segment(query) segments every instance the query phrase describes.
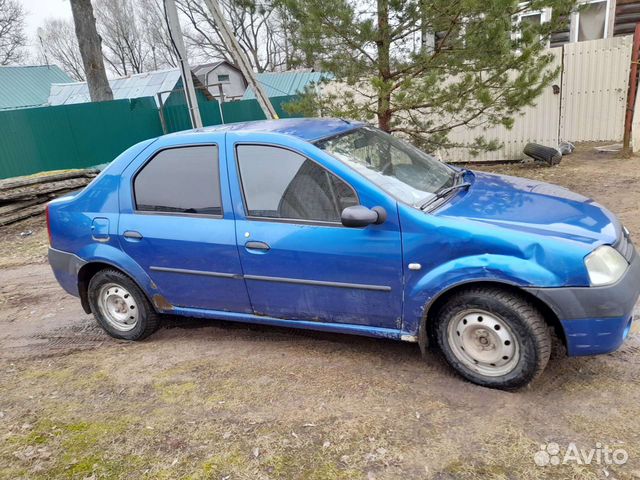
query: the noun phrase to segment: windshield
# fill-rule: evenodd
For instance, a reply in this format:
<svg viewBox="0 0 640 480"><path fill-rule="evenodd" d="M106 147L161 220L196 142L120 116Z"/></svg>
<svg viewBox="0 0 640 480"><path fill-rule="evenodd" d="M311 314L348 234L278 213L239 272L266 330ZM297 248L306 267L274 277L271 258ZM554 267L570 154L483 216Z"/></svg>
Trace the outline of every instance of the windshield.
<svg viewBox="0 0 640 480"><path fill-rule="evenodd" d="M413 206L419 206L433 198L438 190L452 186L456 182L453 169L409 144L373 127L365 126L338 136L316 142L317 146L351 167L397 199Z"/></svg>

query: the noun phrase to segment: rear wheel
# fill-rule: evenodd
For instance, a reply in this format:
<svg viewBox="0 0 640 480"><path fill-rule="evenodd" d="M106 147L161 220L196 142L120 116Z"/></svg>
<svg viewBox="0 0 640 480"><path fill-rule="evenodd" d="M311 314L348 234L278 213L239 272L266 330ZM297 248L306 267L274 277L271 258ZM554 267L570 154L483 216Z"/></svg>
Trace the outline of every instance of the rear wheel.
<svg viewBox="0 0 640 480"><path fill-rule="evenodd" d="M136 284L128 277L119 271L110 269L100 271L94 275L89 283L88 297L94 317L103 329L110 335L115 338L130 340L141 340L152 334L158 327L160 317L153 309L146 297Z"/></svg>
<svg viewBox="0 0 640 480"><path fill-rule="evenodd" d="M515 389L525 386L541 373L548 361L551 348L551 340L547 325L539 311L522 296L494 288L474 288L455 294L440 309L437 316L436 335L437 341L447 361L460 375L473 382L483 386L505 389Z"/></svg>

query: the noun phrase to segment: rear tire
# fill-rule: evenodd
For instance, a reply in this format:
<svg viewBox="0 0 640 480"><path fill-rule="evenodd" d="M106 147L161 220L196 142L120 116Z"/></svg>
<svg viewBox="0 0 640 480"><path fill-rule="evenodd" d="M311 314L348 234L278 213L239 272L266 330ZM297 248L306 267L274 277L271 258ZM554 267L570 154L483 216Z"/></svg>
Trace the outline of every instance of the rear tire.
<svg viewBox="0 0 640 480"><path fill-rule="evenodd" d="M135 341L144 339L156 331L160 322L160 317L155 311L142 291L130 278L121 272L113 269L106 269L98 272L91 278L88 288L88 297L91 309L98 324L111 336L115 338Z"/></svg>
<svg viewBox="0 0 640 480"><path fill-rule="evenodd" d="M482 386L507 390L516 389L526 386L542 372L549 359L551 348L551 339L548 327L541 313L522 296L495 288L472 288L453 295L437 312L435 331L437 342L447 362L462 376L472 382Z"/></svg>

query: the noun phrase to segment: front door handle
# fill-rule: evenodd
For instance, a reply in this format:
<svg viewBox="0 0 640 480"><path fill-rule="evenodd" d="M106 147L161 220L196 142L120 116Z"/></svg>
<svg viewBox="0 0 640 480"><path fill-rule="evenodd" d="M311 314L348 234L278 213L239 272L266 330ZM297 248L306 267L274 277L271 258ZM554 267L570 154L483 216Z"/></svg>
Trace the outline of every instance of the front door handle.
<svg viewBox="0 0 640 480"><path fill-rule="evenodd" d="M245 248L252 250L258 250L267 251L271 248L270 247L267 243L259 241L249 241L245 243Z"/></svg>
<svg viewBox="0 0 640 480"><path fill-rule="evenodd" d="M140 240L143 238L143 235L136 231L128 230L123 233L124 237L129 239Z"/></svg>

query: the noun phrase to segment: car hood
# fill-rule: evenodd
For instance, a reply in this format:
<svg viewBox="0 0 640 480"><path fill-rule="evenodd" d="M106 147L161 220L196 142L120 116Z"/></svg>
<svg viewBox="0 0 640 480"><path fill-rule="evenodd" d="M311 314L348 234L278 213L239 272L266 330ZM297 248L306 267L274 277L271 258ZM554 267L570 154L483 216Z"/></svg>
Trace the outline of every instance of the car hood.
<svg viewBox="0 0 640 480"><path fill-rule="evenodd" d="M556 185L516 177L478 172L468 172L465 177L472 185L468 190L462 191L436 213L440 216L462 217L534 234L550 236L591 244L614 244L621 227L615 216L593 200Z"/></svg>

